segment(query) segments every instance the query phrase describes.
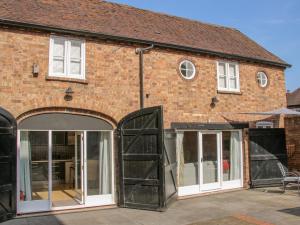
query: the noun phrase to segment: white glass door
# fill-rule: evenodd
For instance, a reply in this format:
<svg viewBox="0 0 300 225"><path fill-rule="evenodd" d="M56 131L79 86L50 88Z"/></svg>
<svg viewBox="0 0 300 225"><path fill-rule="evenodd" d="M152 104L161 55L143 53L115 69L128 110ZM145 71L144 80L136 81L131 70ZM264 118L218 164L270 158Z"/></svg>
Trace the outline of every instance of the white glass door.
<svg viewBox="0 0 300 225"><path fill-rule="evenodd" d="M221 138L221 132L201 132L201 135L199 135L200 151L200 191L208 191L217 189L221 188L221 175L220 177L221 171L221 146L220 142Z"/></svg>
<svg viewBox="0 0 300 225"><path fill-rule="evenodd" d="M75 181L75 194L76 192L75 199L81 204L85 203L84 202L83 192L84 184L84 176L83 172L84 168L84 153L83 155L84 149L84 138L83 132L76 132L75 135Z"/></svg>

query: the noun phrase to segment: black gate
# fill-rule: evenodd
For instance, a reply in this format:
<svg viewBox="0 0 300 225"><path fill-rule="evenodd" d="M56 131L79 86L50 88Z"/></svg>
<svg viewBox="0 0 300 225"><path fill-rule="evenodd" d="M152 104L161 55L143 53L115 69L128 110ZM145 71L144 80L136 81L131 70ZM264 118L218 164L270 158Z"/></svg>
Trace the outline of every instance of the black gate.
<svg viewBox="0 0 300 225"><path fill-rule="evenodd" d="M285 133L284 129L277 128L275 129L249 129L250 157L250 165L251 187L269 186L281 184L282 179L282 175L278 165L280 162L283 166L287 167L287 155L285 141Z"/></svg>
<svg viewBox="0 0 300 225"><path fill-rule="evenodd" d="M164 134L163 123L163 115L162 106L143 109L132 113L121 120L118 126L119 146L120 182L119 199L119 203L121 207L135 208L139 209L156 210L160 211L165 209L167 202L176 196L176 176L174 173L176 170L176 157L172 156L171 151L175 155L176 149L172 147L175 140L173 133ZM167 137L166 148L164 146L164 135Z"/></svg>
<svg viewBox="0 0 300 225"><path fill-rule="evenodd" d="M16 212L16 122L12 115L0 107L0 223L9 219L15 216Z"/></svg>

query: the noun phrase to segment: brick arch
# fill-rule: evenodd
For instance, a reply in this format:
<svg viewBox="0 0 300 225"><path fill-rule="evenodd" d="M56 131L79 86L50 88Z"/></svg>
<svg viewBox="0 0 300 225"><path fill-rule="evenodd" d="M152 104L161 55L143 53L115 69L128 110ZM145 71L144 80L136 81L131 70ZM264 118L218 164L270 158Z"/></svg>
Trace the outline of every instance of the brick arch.
<svg viewBox="0 0 300 225"><path fill-rule="evenodd" d="M17 116L16 119L18 123L23 120L31 116L47 113L67 113L71 114L84 115L93 117L105 120L106 121L111 124L115 129L118 123L113 117L112 117L103 113L91 110L77 108L65 107L45 107L41 108L38 108L27 111Z"/></svg>

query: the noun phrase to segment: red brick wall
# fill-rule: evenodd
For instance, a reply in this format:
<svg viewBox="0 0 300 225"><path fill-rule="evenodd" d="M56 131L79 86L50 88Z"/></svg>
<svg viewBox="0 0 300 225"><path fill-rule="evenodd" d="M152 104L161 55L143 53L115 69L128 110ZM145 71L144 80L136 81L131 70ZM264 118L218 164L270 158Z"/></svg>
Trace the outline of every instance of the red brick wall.
<svg viewBox="0 0 300 225"><path fill-rule="evenodd" d="M298 116L291 116L286 118L285 119L285 125L286 139L288 158L288 165L290 170L296 170L300 171L300 117Z"/></svg>
<svg viewBox="0 0 300 225"><path fill-rule="evenodd" d="M138 57L135 53L136 46L86 39L86 83L75 83L59 81L47 80L48 72L49 39L50 35L45 33L0 29L0 101L2 106L17 117L28 111L45 107L79 108L100 113L118 122L126 114L139 108L139 98ZM155 49L145 55L145 95L149 93L149 98L145 98L145 106L164 104L164 112L165 128L169 128L171 122L214 122L237 121L253 121L264 118L260 116L241 115L237 113L247 111L264 111L286 106L285 89L285 79L283 70L279 68L243 62L239 62L241 93L235 94L217 93L216 64L217 58L180 52ZM177 70L180 60L186 58L194 60L198 75L192 80L185 80L179 75ZM270 82L268 88L263 89L258 86L256 80L256 72L263 69L268 75ZM74 92L73 101L64 101L64 92L70 86ZM32 63L37 63L41 69L38 77L32 77ZM219 101L214 109L209 106L212 96L217 96Z"/></svg>

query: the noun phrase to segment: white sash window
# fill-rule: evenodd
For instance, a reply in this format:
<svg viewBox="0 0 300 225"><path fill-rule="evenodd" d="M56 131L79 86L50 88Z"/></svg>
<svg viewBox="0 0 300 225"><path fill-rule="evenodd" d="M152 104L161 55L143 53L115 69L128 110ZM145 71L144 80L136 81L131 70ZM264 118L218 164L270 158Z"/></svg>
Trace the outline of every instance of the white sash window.
<svg viewBox="0 0 300 225"><path fill-rule="evenodd" d="M85 79L85 42L81 40L76 40L68 38L62 37L51 36L50 41L50 45L49 68L49 76L61 77L66 78Z"/></svg>
<svg viewBox="0 0 300 225"><path fill-rule="evenodd" d="M223 91L238 92L240 91L239 76L239 71L238 64L236 63L221 62L217 62L217 70L218 86L218 90Z"/></svg>

